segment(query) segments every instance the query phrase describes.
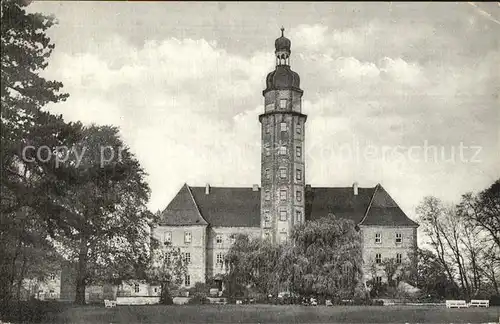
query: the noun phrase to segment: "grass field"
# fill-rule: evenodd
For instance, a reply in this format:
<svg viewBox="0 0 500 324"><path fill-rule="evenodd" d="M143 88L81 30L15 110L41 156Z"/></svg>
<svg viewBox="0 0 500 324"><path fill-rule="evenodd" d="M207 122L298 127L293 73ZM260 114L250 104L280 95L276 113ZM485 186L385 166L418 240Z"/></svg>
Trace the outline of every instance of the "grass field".
<svg viewBox="0 0 500 324"><path fill-rule="evenodd" d="M46 320L51 323L128 323L261 323L374 323L497 323L500 316L500 307L459 309L447 309L443 307L397 306L339 306L329 307L325 306L271 305L202 305L168 306L153 305L149 306L120 306L109 309L99 306L72 307Z"/></svg>

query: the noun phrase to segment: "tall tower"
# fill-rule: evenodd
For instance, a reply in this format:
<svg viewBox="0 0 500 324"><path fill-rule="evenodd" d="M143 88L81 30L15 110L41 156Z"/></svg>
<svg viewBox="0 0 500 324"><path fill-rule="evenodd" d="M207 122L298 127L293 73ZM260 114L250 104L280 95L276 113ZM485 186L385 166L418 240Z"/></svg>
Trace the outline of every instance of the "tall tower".
<svg viewBox="0 0 500 324"><path fill-rule="evenodd" d="M262 144L261 161L261 222L262 234L265 239L269 239L274 243L279 243L287 240L294 224L304 222L305 190L305 165L304 146L305 124L307 116L301 113L301 100L303 92L300 88L300 79L298 74L290 69L291 41L284 36L284 28L281 28L281 37L275 40L276 69L268 74L266 80L266 89L262 92L265 99L265 112L258 117L262 127L261 139Z"/></svg>

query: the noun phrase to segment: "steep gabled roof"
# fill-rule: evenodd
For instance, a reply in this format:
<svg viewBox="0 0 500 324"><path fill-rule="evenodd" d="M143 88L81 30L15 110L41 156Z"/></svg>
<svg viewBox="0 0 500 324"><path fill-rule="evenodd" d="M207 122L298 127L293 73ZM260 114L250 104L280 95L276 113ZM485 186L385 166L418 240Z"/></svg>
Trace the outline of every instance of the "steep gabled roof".
<svg viewBox="0 0 500 324"><path fill-rule="evenodd" d="M187 184L184 184L176 195L161 214L160 225L170 225L174 226L183 225L206 225L208 224L202 216L194 199L190 189Z"/></svg>
<svg viewBox="0 0 500 324"><path fill-rule="evenodd" d="M331 187L329 188L311 188L310 190L306 190L306 207L305 212L306 220L314 220L333 214L338 217L349 219L354 221L355 224L359 223L364 216L374 191L374 188L358 188L358 195L354 195L353 187Z"/></svg>
<svg viewBox="0 0 500 324"><path fill-rule="evenodd" d="M186 183L162 213L160 225L205 225L231 227L260 227L260 213L261 195L260 190L255 191L251 188L233 187L209 187L209 194L205 194L205 187L189 187ZM380 184L372 188L358 188L358 194L354 195L353 187L319 188L309 188L305 194L305 220L315 220L333 214L338 217L352 220L355 224L364 225L397 226L418 226L418 224L410 219L406 215Z"/></svg>
<svg viewBox="0 0 500 324"><path fill-rule="evenodd" d="M253 188L231 187L209 187L209 194L205 194L205 187L191 187L192 192L200 211L203 216L211 226L256 227L260 227L260 215L261 195L260 190L253 191Z"/></svg>
<svg viewBox="0 0 500 324"><path fill-rule="evenodd" d="M359 224L360 225L397 226L418 226L418 224L409 218L405 214L382 186L379 184L375 187L375 191L363 218Z"/></svg>

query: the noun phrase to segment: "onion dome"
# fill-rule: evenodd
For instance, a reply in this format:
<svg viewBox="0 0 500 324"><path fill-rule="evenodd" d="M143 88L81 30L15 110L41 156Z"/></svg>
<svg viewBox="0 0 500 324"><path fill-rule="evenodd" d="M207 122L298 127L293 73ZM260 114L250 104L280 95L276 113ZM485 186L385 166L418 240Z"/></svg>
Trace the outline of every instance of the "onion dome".
<svg viewBox="0 0 500 324"><path fill-rule="evenodd" d="M281 30L282 34L279 38L275 40L275 44L276 52L286 51L290 53L291 43L291 42L288 38L284 37L284 29L282 26Z"/></svg>
<svg viewBox="0 0 500 324"><path fill-rule="evenodd" d="M289 65L278 65L275 70L269 73L266 78L266 90L288 89L293 88L300 89L300 78L298 74L290 69Z"/></svg>

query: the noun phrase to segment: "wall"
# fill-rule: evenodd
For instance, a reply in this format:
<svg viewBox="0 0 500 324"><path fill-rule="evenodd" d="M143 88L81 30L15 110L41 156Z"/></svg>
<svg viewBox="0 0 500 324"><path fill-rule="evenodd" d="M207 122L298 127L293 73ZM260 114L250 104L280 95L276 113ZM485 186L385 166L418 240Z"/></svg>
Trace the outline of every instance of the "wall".
<svg viewBox="0 0 500 324"><path fill-rule="evenodd" d="M155 304L159 304L160 300L160 297L155 297L157 296L149 297L144 296L140 297L117 297L116 302L117 305L142 305Z"/></svg>
<svg viewBox="0 0 500 324"><path fill-rule="evenodd" d="M402 254L402 262L409 261L409 254L415 250L417 242L416 229L415 227L398 227L376 226L366 226L360 225L363 248L362 253L363 255L365 279L369 279L371 276L370 265L375 262L376 253L380 253L382 260L388 258L392 258L396 259L396 254ZM385 272L378 266L377 275L383 277L383 281L386 281ZM402 243L397 243L395 242L396 233L402 233ZM376 232L381 234L381 243L375 243Z"/></svg>
<svg viewBox="0 0 500 324"><path fill-rule="evenodd" d="M261 233L260 227L209 227L207 230L208 233L207 238L207 255L206 270L207 276L212 277L216 275L225 273L226 269L225 265L221 266L216 264L216 257L218 253L226 255L230 248L232 243L231 236L236 234L246 234L250 237L256 238L260 237ZM217 235L222 235L222 244L216 244L216 239Z"/></svg>
<svg viewBox="0 0 500 324"><path fill-rule="evenodd" d="M195 225L191 226L159 226L153 229L153 236L162 242L164 242L166 232L172 232L172 246L180 248L183 253L187 252L190 253L191 262L188 266L188 273L190 276L190 287L194 286L195 282L205 282L206 260L206 225ZM191 232L191 243L184 243L184 235L186 231Z"/></svg>

